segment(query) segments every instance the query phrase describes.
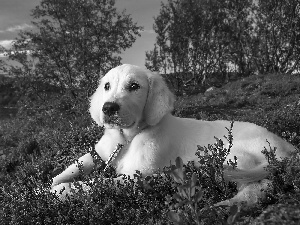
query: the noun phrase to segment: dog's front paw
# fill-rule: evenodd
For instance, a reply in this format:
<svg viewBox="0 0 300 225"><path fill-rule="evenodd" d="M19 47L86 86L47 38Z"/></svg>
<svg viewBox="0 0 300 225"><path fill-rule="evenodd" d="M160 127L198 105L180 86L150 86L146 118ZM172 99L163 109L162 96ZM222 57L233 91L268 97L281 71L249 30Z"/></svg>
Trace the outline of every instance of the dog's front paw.
<svg viewBox="0 0 300 225"><path fill-rule="evenodd" d="M52 189L51 187L50 192L56 195L59 199L63 201L66 200L67 196L70 196L71 197L73 193L72 194L72 190L71 183L63 183L56 185L52 185Z"/></svg>
<svg viewBox="0 0 300 225"><path fill-rule="evenodd" d="M68 183L63 183L55 185L52 185L51 188L50 192L56 195L61 201L65 201L67 198L67 197L71 198L75 197L78 192L80 191L85 194L87 194L91 191L91 187L90 184L92 184L92 180L91 183L86 183L79 181L80 182Z"/></svg>

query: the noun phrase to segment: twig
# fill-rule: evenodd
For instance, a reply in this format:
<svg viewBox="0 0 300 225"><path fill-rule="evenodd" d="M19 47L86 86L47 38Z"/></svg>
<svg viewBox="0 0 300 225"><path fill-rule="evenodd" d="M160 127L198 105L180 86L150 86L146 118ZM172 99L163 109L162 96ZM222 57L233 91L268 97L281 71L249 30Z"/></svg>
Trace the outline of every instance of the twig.
<svg viewBox="0 0 300 225"><path fill-rule="evenodd" d="M120 150L125 146L121 144L117 144L116 148L110 155L108 159L105 163L106 165L104 169L104 172L106 172L106 171L109 167L112 162L116 157L120 151Z"/></svg>

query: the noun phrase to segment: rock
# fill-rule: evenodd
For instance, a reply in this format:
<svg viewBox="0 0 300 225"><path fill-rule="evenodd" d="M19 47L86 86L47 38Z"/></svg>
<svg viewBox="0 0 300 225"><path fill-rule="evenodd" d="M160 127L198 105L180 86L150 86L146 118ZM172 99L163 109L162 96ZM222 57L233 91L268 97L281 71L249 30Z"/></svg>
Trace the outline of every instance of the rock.
<svg viewBox="0 0 300 225"><path fill-rule="evenodd" d="M0 150L0 159L4 159L3 160L7 157L6 156L4 152L4 150Z"/></svg>
<svg viewBox="0 0 300 225"><path fill-rule="evenodd" d="M207 93L208 93L216 89L217 88L213 86L209 88L204 92Z"/></svg>

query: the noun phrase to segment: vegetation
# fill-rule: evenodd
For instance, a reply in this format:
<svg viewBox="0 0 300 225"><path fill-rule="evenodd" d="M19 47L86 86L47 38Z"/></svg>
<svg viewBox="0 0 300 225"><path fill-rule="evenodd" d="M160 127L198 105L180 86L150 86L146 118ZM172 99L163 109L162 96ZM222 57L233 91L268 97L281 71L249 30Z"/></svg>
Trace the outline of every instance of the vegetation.
<svg viewBox="0 0 300 225"><path fill-rule="evenodd" d="M270 178L276 187L264 202L253 209L239 206L235 206L230 208L212 207L214 203L233 195L236 191L234 183L228 184L222 183L222 179L211 179L211 177L221 177L222 173L208 168L221 168L217 163L222 163L221 153L227 153L220 143L210 146L200 146L208 148L208 152L217 152L213 162L199 158L203 163L202 168L196 168L192 165L182 165L179 160L173 167L165 169L166 173L160 173L156 176L141 180L138 173L135 179L135 184L128 180L124 184L102 183L102 176L110 177L112 173L104 174L96 169L92 175L83 178L86 182L93 177L98 179L88 198L83 192L77 197L66 202L61 202L48 192L51 179L81 155L88 151L88 147L94 144L102 135L102 129L87 120L78 121L66 116L61 118L44 113L1 121L0 132L2 147L6 152L8 157L1 163L1 216L1 224L22 224L26 221L49 224L86 224L90 223L123 224L169 224L171 220L176 224L205 224L218 224L223 223L234 224L262 224L266 221L296 224L300 221L299 214L299 203L300 173L299 154L292 159L279 162L270 155ZM300 117L299 90L294 89L294 85L298 87L300 83L299 75L274 75L252 76L244 79L229 83L224 87L208 93L178 98L175 114L184 117L194 117L200 119L233 119L250 121L265 126L300 148L299 122ZM174 178L174 171L180 174L182 180ZM268 87L268 92L262 91ZM190 196L184 193L192 193Z"/></svg>
<svg viewBox="0 0 300 225"><path fill-rule="evenodd" d="M205 150L206 156L198 156L202 166L195 168L193 164L183 165L179 158L169 167L150 177L142 178L140 172L130 178L123 177L124 183L103 182L103 177L109 178L115 175L113 168L103 174L96 164L94 173L88 176L82 175L82 180L88 183L94 177L96 181L89 193L79 192L76 197L62 202L49 192L51 179L82 155L102 137L103 130L92 122L88 112L88 98L95 88L100 76L120 62L119 51L131 47L141 28L134 23L128 15L116 11L113 1L80 0L72 1L43 0L32 12L35 29L20 34L9 54L10 59L18 61L21 65L8 67L0 62L1 69L9 73L14 78L0 77L0 107L18 107L17 115L0 117L0 224L195 224L300 224L300 154L297 150L292 158L279 161L275 158L276 149L262 149L269 162L270 179L274 188L268 192L267 199L253 208L240 205L229 207L213 207L215 203L233 196L236 192L236 184L225 182L223 175L223 163L230 149L225 149L219 140L209 146L198 146L198 150ZM158 35L154 50L147 53L146 62L149 68L164 73L170 87L178 96L174 112L176 116L208 120L220 119L249 121L265 127L290 142L296 147L300 148L300 77L297 73L299 66L299 3L295 1L255 1L256 5L247 0L229 1L185 1L170 0L162 5L160 15L155 18L154 29ZM229 64L235 65L235 71L227 69ZM213 91L204 91L210 86L214 86ZM228 139L233 140L229 129ZM257 25L252 27L254 19Z"/></svg>
<svg viewBox="0 0 300 225"><path fill-rule="evenodd" d="M162 3L160 13L155 19L153 28L157 35L153 50L146 52L146 67L151 70L155 70L165 74L172 73L182 79L180 89L185 84L191 82L195 85L204 84L211 75L218 74L219 78L226 81L230 73L236 73L240 76L246 76L250 74L262 74L278 72L289 74L299 69L299 45L300 25L299 1L295 0L289 1L269 1L237 0L233 1L205 0L168 0L166 4Z"/></svg>

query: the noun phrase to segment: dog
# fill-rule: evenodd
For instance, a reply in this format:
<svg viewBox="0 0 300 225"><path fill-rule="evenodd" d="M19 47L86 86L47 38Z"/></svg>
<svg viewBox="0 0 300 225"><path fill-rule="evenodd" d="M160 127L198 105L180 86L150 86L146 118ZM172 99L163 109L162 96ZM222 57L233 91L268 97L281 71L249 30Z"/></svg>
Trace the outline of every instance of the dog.
<svg viewBox="0 0 300 225"><path fill-rule="evenodd" d="M170 165L178 156L186 163L193 160L199 166L198 158L195 154L198 145L207 146L216 142L215 136L221 139L228 148L229 144L225 137L232 122L223 120L213 121L206 121L176 117L171 114L175 98L160 75L133 65L125 64L112 69L100 79L99 86L91 98L89 111L94 121L105 128L104 134L95 146L96 153L104 160L108 160L118 146L122 146L121 150L116 155L111 163L116 169L116 173L133 176L138 169L144 176L151 175L160 168ZM233 145L226 160L237 158L237 169L224 171L227 178L238 183L239 191L236 197L217 204L230 205L244 201L249 205L254 204L265 195L262 189L267 189L270 183L266 178L269 174L264 168L269 164L261 151L269 147L269 142L272 147L276 147L276 156L280 158L289 157L295 149L291 144L264 128L248 122L234 122L232 131L233 139ZM78 163L82 165L83 171L88 174L92 171L94 164L92 154L88 153L79 158L78 162L71 165L64 171L53 179L51 191L58 194L63 199L74 187L71 182L79 173Z"/></svg>

